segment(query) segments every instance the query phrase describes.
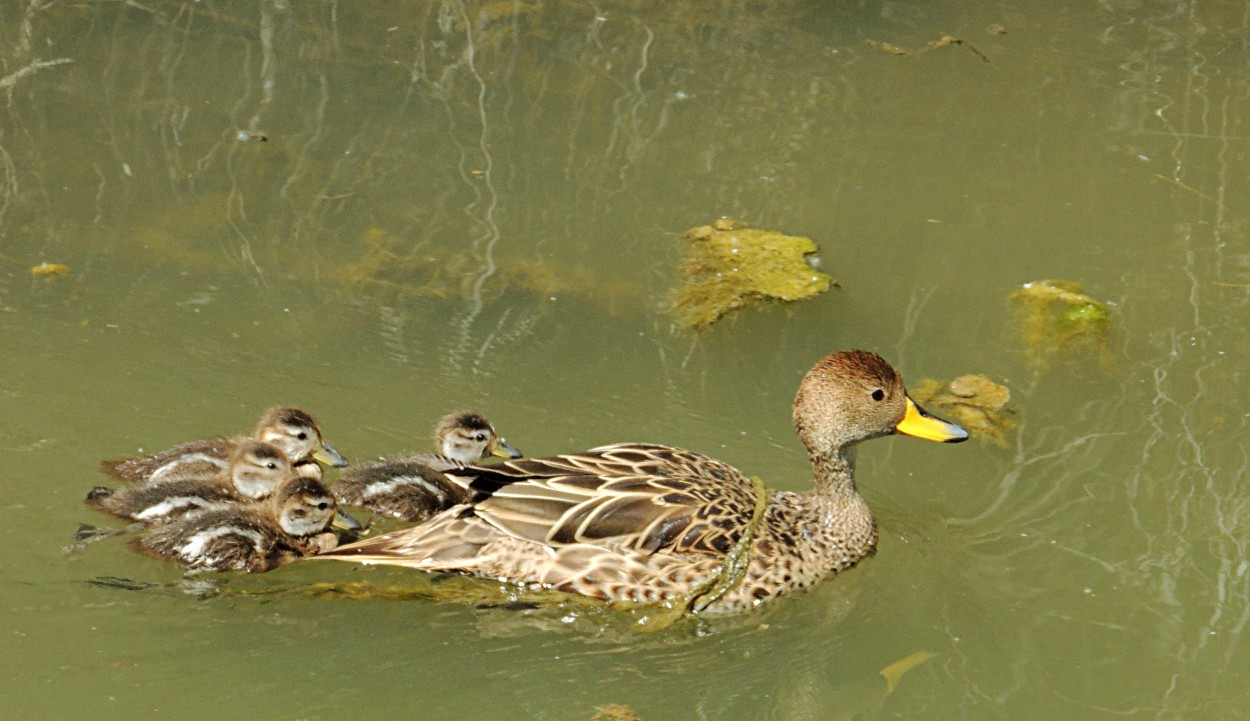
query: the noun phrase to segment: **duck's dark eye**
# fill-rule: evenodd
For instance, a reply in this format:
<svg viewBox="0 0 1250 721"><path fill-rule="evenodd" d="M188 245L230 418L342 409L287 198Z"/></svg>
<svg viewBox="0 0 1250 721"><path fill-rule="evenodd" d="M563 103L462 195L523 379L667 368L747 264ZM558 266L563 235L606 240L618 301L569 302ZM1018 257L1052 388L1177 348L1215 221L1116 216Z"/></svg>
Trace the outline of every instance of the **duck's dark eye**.
<svg viewBox="0 0 1250 721"><path fill-rule="evenodd" d="M479 433L475 436L475 440L479 442L482 442L486 440L486 435L483 433Z"/></svg>
<svg viewBox="0 0 1250 721"><path fill-rule="evenodd" d="M328 507L328 502L324 501L317 503L317 508L320 510L326 510Z"/></svg>
<svg viewBox="0 0 1250 721"><path fill-rule="evenodd" d="M271 461L266 464L267 469L275 469L278 467L276 463Z"/></svg>
<svg viewBox="0 0 1250 721"><path fill-rule="evenodd" d="M296 436L298 440L306 440L308 437L308 433L304 431L300 431Z"/></svg>
<svg viewBox="0 0 1250 721"><path fill-rule="evenodd" d="M875 389L871 394L874 401L879 401L883 400L885 396L885 392L881 389Z"/></svg>

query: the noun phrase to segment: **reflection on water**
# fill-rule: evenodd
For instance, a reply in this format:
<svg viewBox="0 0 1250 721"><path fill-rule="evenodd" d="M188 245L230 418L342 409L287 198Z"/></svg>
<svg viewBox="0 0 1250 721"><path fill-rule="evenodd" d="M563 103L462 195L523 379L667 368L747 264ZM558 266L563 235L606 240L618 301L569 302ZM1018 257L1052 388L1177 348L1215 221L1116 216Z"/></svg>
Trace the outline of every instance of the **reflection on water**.
<svg viewBox="0 0 1250 721"><path fill-rule="evenodd" d="M265 2L21 3L0 6L0 329L4 342L0 447L6 452L3 605L11 626L0 647L13 662L0 685L16 717L217 718L227 700L244 717L330 719L367 709L381 717L588 719L604 704L627 704L644 719L1240 717L1250 698L1236 669L1246 668L1250 591L1245 378L1247 290L1246 13L1243 5L975 4L436 2L378 5ZM100 459L247 428L265 406L296 401L319 418L330 442L356 460L424 445L431 421L456 407L477 407L535 456L626 440L670 442L717 455L778 487L803 488L808 471L788 421L796 381L820 354L854 345L880 350L914 382L980 372L1010 387L1019 423L1004 449L981 443L946 449L892 438L864 446L858 475L883 529L878 555L842 578L758 614L643 633L605 623L563 623L540 612L421 601L320 599L185 588L176 569L130 553L119 537L62 555L79 522L101 523L80 505ZM815 240L839 289L788 308L746 309L698 339L672 332L664 308L678 271L681 231L722 215ZM1039 278L1070 279L1109 310L1111 364L1083 357L1034 370L1007 300L1016 287ZM228 588L290 587L394 577L308 564L229 583ZM935 654L887 692L880 670L921 650ZM87 583L105 575L136 581L134 590ZM41 262L68 265L69 274L32 275Z"/></svg>

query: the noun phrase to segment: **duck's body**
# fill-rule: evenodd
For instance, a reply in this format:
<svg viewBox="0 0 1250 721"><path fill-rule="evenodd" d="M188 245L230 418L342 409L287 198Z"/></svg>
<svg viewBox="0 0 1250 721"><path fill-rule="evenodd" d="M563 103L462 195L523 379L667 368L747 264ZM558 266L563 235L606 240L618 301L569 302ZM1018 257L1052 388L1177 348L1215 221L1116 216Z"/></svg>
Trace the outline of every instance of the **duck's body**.
<svg viewBox="0 0 1250 721"><path fill-rule="evenodd" d="M167 477L158 482L135 483L114 489L95 487L84 500L88 506L120 518L148 523L162 523L205 512L226 509L241 504L259 501L269 497L277 487L295 473L283 452L271 444L253 440L243 440L233 446L227 469L207 477L199 477L192 471Z"/></svg>
<svg viewBox="0 0 1250 721"><path fill-rule="evenodd" d="M327 530L335 514L334 500L327 488L315 479L292 477L279 488L268 502L236 505L199 514L150 528L132 542L138 550L153 556L177 561L191 572L216 571L264 572L302 557L334 548L335 535Z"/></svg>
<svg viewBox="0 0 1250 721"><path fill-rule="evenodd" d="M657 445L621 444L575 454L507 462L491 468L469 467L450 469L443 475L470 495L470 500L443 511L422 525L342 547L323 557L461 573L570 592L610 601L680 601L692 610L732 611L751 607L855 565L874 549L878 533L871 512L856 489L852 474L852 447L860 441L900 431L939 441L965 440L964 430L924 414L907 396L901 378L883 359L869 352L851 351L830 355L818 362L803 380L794 405L795 428L810 453L815 489L805 493L770 491L727 464L694 452Z"/></svg>
<svg viewBox="0 0 1250 721"><path fill-rule="evenodd" d="M230 456L244 441L257 440L270 443L281 449L295 468L298 475L318 479L322 477L320 462L340 467L347 464L340 454L323 441L319 427L309 414L297 408L276 407L267 410L260 419L252 437L216 438L187 442L161 452L149 455L102 461L99 468L106 474L125 482L155 484L177 479L213 477L228 469Z"/></svg>
<svg viewBox="0 0 1250 721"><path fill-rule="evenodd" d="M522 454L499 436L492 425L479 412L463 411L444 416L434 427L435 446L441 452L409 455L357 466L345 471L333 488L338 504L366 508L381 515L408 521L424 521L441 511L468 500L471 496L465 489L449 480L443 472L476 463L492 455L518 459Z"/></svg>

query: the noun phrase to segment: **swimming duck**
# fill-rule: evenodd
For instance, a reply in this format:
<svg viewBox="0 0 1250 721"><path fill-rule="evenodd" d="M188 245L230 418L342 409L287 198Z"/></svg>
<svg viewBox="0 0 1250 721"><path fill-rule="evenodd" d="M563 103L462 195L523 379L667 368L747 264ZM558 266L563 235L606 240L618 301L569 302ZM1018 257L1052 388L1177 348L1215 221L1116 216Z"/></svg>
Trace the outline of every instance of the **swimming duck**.
<svg viewBox="0 0 1250 721"><path fill-rule="evenodd" d="M618 444L569 455L511 461L493 466L449 469L444 475L472 497L417 526L343 546L321 558L457 573L579 594L607 601L671 602L694 612L727 612L753 607L851 567L874 550L878 534L873 515L856 488L853 472L854 449L858 442L898 432L944 443L962 441L968 436L962 428L928 415L908 397L901 377L882 357L868 351L837 352L819 360L803 379L793 404L793 424L810 457L815 489L804 492L771 490L725 463L691 451L653 444Z"/></svg>
<svg viewBox="0 0 1250 721"><path fill-rule="evenodd" d="M332 549L337 539L328 529L335 515L335 503L331 493L320 481L304 477L292 476L280 486L266 503L240 505L214 510L150 528L132 541L136 549L151 556L179 561L190 572L221 571L264 572L304 556Z"/></svg>
<svg viewBox="0 0 1250 721"><path fill-rule="evenodd" d="M282 483L295 474L283 451L270 443L245 439L234 442L227 470L207 478L201 477L184 465L184 475L171 474L159 483L135 483L115 489L98 486L89 493L84 502L92 508L121 518L150 523L161 523L210 510L218 510L268 497Z"/></svg>
<svg viewBox="0 0 1250 721"><path fill-rule="evenodd" d="M448 481L442 472L478 462L492 455L509 458L520 458L522 453L497 434L494 428L481 414L474 411L462 411L442 417L434 426L435 446L442 454L419 454L357 466L344 472L332 488L339 504L367 508L382 515L409 521L423 521L440 511L467 500L469 496L462 487Z"/></svg>
<svg viewBox="0 0 1250 721"><path fill-rule="evenodd" d="M246 438L214 438L184 443L156 454L101 461L100 470L122 481L158 483L174 478L209 477L228 469L231 452ZM294 465L298 474L321 479L321 469L317 462L342 468L348 464L339 453L323 441L320 428L310 415L301 409L290 407L274 407L265 411L257 425L251 439L270 443L279 448Z"/></svg>

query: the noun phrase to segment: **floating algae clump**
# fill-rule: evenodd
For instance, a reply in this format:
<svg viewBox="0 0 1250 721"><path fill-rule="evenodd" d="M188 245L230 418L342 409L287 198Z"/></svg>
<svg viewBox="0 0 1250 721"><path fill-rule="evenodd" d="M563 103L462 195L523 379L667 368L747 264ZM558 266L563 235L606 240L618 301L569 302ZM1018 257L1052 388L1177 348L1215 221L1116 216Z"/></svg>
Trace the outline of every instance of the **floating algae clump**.
<svg viewBox="0 0 1250 721"><path fill-rule="evenodd" d="M673 298L672 309L677 326L685 330L704 331L726 313L743 307L753 299L774 299L793 301L823 293L836 282L828 275L814 268L815 243L810 238L789 236L773 231L752 228L738 221L720 219L713 224L694 228L681 235L686 242L686 257L682 264L680 284Z"/></svg>
<svg viewBox="0 0 1250 721"><path fill-rule="evenodd" d="M607 704L595 708L595 714L591 717L591 721L642 721L638 715L631 707L621 704Z"/></svg>
<svg viewBox="0 0 1250 721"><path fill-rule="evenodd" d="M1060 280L1042 280L1025 284L1011 294L1011 299L1016 302L1017 313L1030 361L1037 370L1045 369L1052 357L1059 355L1071 357L1083 351L1095 352L1103 363L1108 363L1107 338L1110 326L1110 313L1106 306L1084 294L1079 283Z"/></svg>
<svg viewBox="0 0 1250 721"><path fill-rule="evenodd" d="M1009 390L983 375L963 375L945 384L934 379L924 379L911 393L914 399L922 405L940 409L972 434L1000 446L1006 446L1005 434L1019 425L1013 420L1006 417L1005 407L1010 397Z"/></svg>

